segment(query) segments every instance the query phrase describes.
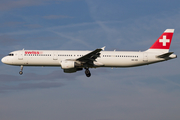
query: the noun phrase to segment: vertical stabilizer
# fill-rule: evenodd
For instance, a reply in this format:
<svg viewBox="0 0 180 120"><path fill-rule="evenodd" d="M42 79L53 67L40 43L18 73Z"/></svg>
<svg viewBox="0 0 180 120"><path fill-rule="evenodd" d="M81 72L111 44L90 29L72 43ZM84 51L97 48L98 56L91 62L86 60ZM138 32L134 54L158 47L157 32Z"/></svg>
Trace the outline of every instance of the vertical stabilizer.
<svg viewBox="0 0 180 120"><path fill-rule="evenodd" d="M173 38L174 29L166 29L163 34L159 37L153 45L147 50L149 52L150 51L154 52L152 51L157 52L165 52L163 53L169 52L169 49L171 44L172 36Z"/></svg>

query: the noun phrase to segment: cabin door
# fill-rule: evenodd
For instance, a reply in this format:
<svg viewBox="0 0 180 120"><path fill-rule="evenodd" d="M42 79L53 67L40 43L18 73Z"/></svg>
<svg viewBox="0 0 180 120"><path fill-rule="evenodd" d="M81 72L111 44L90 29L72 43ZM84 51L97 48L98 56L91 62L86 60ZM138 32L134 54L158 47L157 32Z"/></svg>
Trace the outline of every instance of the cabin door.
<svg viewBox="0 0 180 120"><path fill-rule="evenodd" d="M23 51L20 51L18 54L18 60L23 60Z"/></svg>
<svg viewBox="0 0 180 120"><path fill-rule="evenodd" d="M143 57L143 61L146 62L148 62L148 54L146 53L144 53Z"/></svg>
<svg viewBox="0 0 180 120"><path fill-rule="evenodd" d="M58 60L58 55L55 51L53 54L53 60Z"/></svg>

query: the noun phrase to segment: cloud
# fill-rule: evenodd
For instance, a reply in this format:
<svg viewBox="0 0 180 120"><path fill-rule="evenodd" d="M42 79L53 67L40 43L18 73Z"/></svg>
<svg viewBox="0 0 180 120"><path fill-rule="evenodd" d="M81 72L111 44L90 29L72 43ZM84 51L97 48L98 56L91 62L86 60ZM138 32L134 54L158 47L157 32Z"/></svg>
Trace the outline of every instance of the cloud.
<svg viewBox="0 0 180 120"><path fill-rule="evenodd" d="M45 16L42 18L49 19L59 19L68 18L72 18L74 17L60 15L47 15L49 16Z"/></svg>
<svg viewBox="0 0 180 120"><path fill-rule="evenodd" d="M33 73L29 73L25 74L24 78L22 79L29 80L45 80L50 81L62 79L75 80L76 78L77 77L81 75L79 72L73 73L75 74L71 73L73 74L63 73L63 70L56 70L58 71L53 71L52 73L44 75L40 75Z"/></svg>
<svg viewBox="0 0 180 120"><path fill-rule="evenodd" d="M22 81L22 79L21 79L17 76L4 74L1 74L0 77L0 83L7 82L13 82L18 81Z"/></svg>
<svg viewBox="0 0 180 120"><path fill-rule="evenodd" d="M20 22L12 21L10 22L6 22L1 25L3 27L18 27L20 25L24 24L24 22Z"/></svg>
<svg viewBox="0 0 180 120"><path fill-rule="evenodd" d="M1 12L3 10L8 10L16 8L26 7L27 6L38 5L42 3L42 0L2 0L0 3L0 8ZM46 1L48 0L43 0Z"/></svg>
<svg viewBox="0 0 180 120"><path fill-rule="evenodd" d="M13 45L19 43L17 42L21 41L13 38L9 35L0 35L0 42L1 42L0 46L5 46L3 45L8 46Z"/></svg>
<svg viewBox="0 0 180 120"><path fill-rule="evenodd" d="M39 80L52 81L59 79L64 79L73 80L77 79L75 78L81 75L79 72L73 73L75 74L71 73L73 74L63 73L63 71L61 70L56 70L58 71L53 71L53 72L49 74L41 75L34 73L25 73L21 76L10 75L4 74L0 74L0 82L6 83L9 82L13 82L28 81L35 81Z"/></svg>
<svg viewBox="0 0 180 120"><path fill-rule="evenodd" d="M25 27L32 28L41 28L42 26L38 24L27 24L29 25L24 25Z"/></svg>
<svg viewBox="0 0 180 120"><path fill-rule="evenodd" d="M44 5L49 4L53 2L55 2L57 4L62 1L74 1L72 0L1 0L0 3L0 11L9 10L17 8L20 8L30 6Z"/></svg>
<svg viewBox="0 0 180 120"><path fill-rule="evenodd" d="M50 88L54 88L63 86L63 84L58 82L52 82L54 83L50 82L52 83L48 82L41 82L37 83L21 83L17 85L8 85L2 84L0 87L0 93L2 93L10 91L19 90L34 89L41 89Z"/></svg>
<svg viewBox="0 0 180 120"><path fill-rule="evenodd" d="M21 76L10 75L4 74L0 74L0 91L1 93L7 91L19 90L30 89L43 89L48 88L59 87L63 86L63 84L57 81L64 79L69 80L76 80L77 77L81 75L81 74L77 72L76 74L69 74L63 73L63 72L59 70L60 71L53 71L52 73L44 75L41 75L33 73L28 73Z"/></svg>
<svg viewBox="0 0 180 120"><path fill-rule="evenodd" d="M89 45L86 41L73 37L69 36L71 35L67 35L64 33L57 32L55 31L50 31L60 36L70 40L70 41L66 43L67 47L70 43L71 45L73 41L75 43L79 43L79 44L84 46L88 48L92 48L93 47Z"/></svg>

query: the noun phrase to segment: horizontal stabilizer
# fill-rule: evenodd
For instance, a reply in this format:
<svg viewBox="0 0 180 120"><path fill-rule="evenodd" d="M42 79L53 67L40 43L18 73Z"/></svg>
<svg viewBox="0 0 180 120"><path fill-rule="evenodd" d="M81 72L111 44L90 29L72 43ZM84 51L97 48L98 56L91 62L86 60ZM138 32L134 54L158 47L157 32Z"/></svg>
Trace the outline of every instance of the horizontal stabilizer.
<svg viewBox="0 0 180 120"><path fill-rule="evenodd" d="M157 56L159 58L166 58L170 56L170 55L174 53L175 52L170 52Z"/></svg>

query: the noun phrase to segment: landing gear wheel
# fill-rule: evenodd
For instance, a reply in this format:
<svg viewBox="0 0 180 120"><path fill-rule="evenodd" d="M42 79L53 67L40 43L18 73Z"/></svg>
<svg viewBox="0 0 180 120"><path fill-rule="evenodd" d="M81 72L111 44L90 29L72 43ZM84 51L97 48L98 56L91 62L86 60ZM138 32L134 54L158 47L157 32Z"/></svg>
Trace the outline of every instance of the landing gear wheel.
<svg viewBox="0 0 180 120"><path fill-rule="evenodd" d="M24 73L21 71L18 73L21 75Z"/></svg>
<svg viewBox="0 0 180 120"><path fill-rule="evenodd" d="M91 75L91 73L85 75L88 77L92 76Z"/></svg>
<svg viewBox="0 0 180 120"><path fill-rule="evenodd" d="M23 73L23 65L21 65L21 71L19 73L21 76Z"/></svg>
<svg viewBox="0 0 180 120"><path fill-rule="evenodd" d="M88 68L87 70L86 68L85 73L88 78L89 76L90 78L91 74Z"/></svg>

